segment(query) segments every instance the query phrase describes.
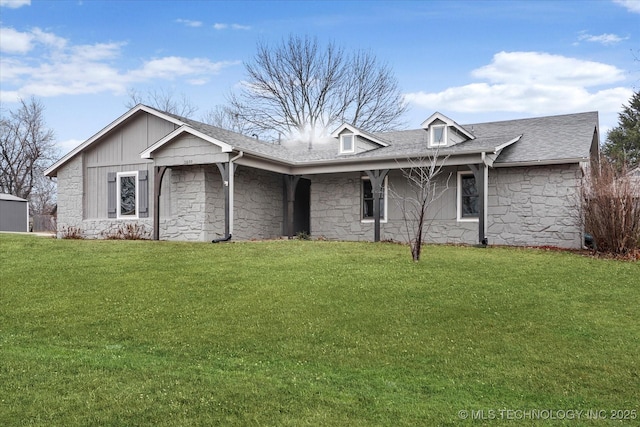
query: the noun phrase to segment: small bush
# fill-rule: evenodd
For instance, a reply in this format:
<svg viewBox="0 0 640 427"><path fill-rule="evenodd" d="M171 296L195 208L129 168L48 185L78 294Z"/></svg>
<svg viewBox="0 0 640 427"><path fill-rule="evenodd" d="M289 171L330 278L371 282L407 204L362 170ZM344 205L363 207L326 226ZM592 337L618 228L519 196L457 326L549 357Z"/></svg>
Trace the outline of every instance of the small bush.
<svg viewBox="0 0 640 427"><path fill-rule="evenodd" d="M640 236L640 190L633 182L625 167L618 172L610 162L602 161L601 165L592 167L591 172L584 176L582 187L582 205L586 232L592 235L594 242L593 249L600 252L625 255L635 251L639 248Z"/></svg>
<svg viewBox="0 0 640 427"><path fill-rule="evenodd" d="M63 228L62 226L61 237L63 239L72 239L77 240L84 239L83 231L79 227L71 226L64 226Z"/></svg>
<svg viewBox="0 0 640 427"><path fill-rule="evenodd" d="M306 231L298 231L300 232L296 233L296 239L299 240L310 240L311 238L310 234Z"/></svg>
<svg viewBox="0 0 640 427"><path fill-rule="evenodd" d="M120 224L115 229L111 229L103 232L101 234L104 239L111 240L149 240L151 235L150 231L147 231L144 225L136 224Z"/></svg>

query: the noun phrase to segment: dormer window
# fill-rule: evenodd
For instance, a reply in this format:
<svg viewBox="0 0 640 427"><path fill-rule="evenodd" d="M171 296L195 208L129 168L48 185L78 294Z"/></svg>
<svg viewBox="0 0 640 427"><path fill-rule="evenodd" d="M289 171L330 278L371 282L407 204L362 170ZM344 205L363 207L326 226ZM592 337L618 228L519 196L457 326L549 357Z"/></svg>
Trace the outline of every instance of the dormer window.
<svg viewBox="0 0 640 427"><path fill-rule="evenodd" d="M447 124L440 124L438 125L430 125L430 146L432 147L447 146Z"/></svg>
<svg viewBox="0 0 640 427"><path fill-rule="evenodd" d="M343 134L341 135L340 136L340 154L354 153L355 151L354 135L352 134Z"/></svg>

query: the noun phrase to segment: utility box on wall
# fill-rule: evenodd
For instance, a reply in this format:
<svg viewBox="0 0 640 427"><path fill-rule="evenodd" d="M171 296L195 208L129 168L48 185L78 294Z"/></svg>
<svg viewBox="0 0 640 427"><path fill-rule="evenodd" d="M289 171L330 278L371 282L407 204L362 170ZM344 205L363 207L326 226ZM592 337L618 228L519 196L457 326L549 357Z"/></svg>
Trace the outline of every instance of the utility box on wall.
<svg viewBox="0 0 640 427"><path fill-rule="evenodd" d="M28 201L24 199L8 194L0 193L0 231L23 232L29 232Z"/></svg>

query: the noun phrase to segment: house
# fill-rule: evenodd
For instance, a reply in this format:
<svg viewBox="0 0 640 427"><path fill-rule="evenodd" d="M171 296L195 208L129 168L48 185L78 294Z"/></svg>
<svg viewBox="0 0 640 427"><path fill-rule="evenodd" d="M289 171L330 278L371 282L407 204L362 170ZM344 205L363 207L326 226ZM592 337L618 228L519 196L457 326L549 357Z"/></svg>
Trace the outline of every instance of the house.
<svg viewBox="0 0 640 427"><path fill-rule="evenodd" d="M29 208L27 200L10 194L0 193L0 231L17 232L29 232Z"/></svg>
<svg viewBox="0 0 640 427"><path fill-rule="evenodd" d="M345 240L386 240L407 241L406 225L400 204L408 189L402 170L436 156L444 167L438 178L442 194L428 209L429 242L475 244L486 239L491 244L516 245L549 245L572 248L581 247L584 235L576 213L582 169L598 151L598 112L461 125L443 114L435 113L417 129L373 134L346 123L337 128L328 142L292 145L269 143L139 104L60 159L44 173L58 179L58 235L66 227L76 227L87 237L97 237L132 222L149 230L154 239L207 241L228 239L241 240L276 238L305 231L316 237Z"/></svg>

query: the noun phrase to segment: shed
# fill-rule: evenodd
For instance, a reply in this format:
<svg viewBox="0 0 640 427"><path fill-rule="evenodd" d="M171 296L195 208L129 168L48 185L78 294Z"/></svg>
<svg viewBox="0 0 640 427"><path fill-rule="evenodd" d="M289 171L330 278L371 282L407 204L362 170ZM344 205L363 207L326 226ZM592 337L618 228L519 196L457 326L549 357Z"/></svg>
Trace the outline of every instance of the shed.
<svg viewBox="0 0 640 427"><path fill-rule="evenodd" d="M19 197L8 194L0 193L0 231L23 232L27 232L29 228L28 201Z"/></svg>

